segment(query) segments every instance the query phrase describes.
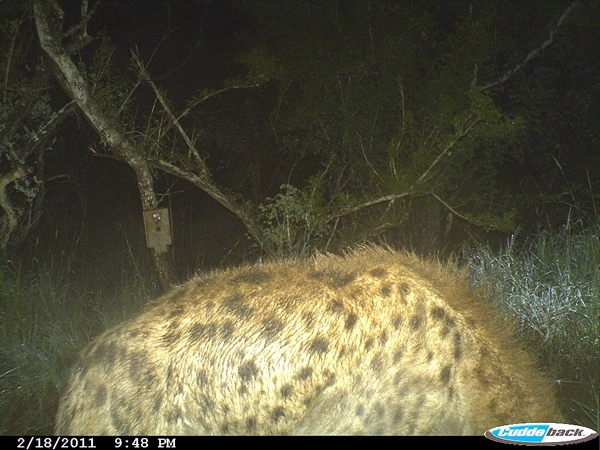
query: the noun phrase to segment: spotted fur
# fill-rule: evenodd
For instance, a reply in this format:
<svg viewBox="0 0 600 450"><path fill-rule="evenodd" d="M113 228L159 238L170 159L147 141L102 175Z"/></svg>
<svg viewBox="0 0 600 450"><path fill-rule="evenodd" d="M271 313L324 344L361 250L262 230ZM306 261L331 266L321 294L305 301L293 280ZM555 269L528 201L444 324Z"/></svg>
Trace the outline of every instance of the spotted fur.
<svg viewBox="0 0 600 450"><path fill-rule="evenodd" d="M57 415L55 433L80 435L329 434L483 434L486 429L509 423L558 421L562 419L549 381L538 372L531 357L497 317L498 313L479 293L471 291L456 270L406 253L378 248L363 248L343 256L320 256L307 260L268 263L215 272L194 279L160 299L138 317L108 330L84 349L73 371Z"/></svg>

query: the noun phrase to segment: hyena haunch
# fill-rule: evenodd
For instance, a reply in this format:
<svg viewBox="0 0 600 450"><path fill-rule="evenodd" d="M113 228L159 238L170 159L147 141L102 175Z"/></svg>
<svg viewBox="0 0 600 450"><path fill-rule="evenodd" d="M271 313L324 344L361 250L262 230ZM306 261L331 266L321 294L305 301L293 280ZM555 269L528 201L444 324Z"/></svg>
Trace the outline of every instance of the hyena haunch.
<svg viewBox="0 0 600 450"><path fill-rule="evenodd" d="M496 319L497 311L469 289L456 271L405 253L367 247L342 257L323 256L301 261L275 262L217 272L194 279L170 293L137 317L104 333L83 350L57 414L56 434L96 435L267 434L482 434L491 427L520 422L560 422L561 416L549 383L534 367L533 360Z"/></svg>

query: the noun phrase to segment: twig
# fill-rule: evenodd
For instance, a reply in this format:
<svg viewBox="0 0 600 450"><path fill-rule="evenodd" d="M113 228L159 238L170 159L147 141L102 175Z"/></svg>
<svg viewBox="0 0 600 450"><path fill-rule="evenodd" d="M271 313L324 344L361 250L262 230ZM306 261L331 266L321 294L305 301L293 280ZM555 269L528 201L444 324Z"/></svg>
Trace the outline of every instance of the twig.
<svg viewBox="0 0 600 450"><path fill-rule="evenodd" d="M525 58L521 64L518 64L512 69L503 74L497 81L490 83L482 87L481 89L485 90L505 82L517 72L521 70L526 64L529 61L540 54L540 52L554 42L554 38L556 33L569 14L580 1L576 0L565 10L551 31L548 38L541 45L530 52Z"/></svg>
<svg viewBox="0 0 600 450"><path fill-rule="evenodd" d="M137 65L140 71L141 78L147 82L152 88L156 96L160 102L163 108L171 119L172 125L176 127L182 137L188 146L189 154L193 156L199 166L202 173L206 175L210 172L203 159L201 158L192 141L181 125L179 121L175 116L162 94L156 85L152 80L146 70L138 55L132 49L132 58Z"/></svg>
<svg viewBox="0 0 600 450"><path fill-rule="evenodd" d="M431 171L456 143L470 131L481 119L478 116L464 131L457 133L455 137L442 151L432 163L419 178L415 183L419 183L423 181Z"/></svg>

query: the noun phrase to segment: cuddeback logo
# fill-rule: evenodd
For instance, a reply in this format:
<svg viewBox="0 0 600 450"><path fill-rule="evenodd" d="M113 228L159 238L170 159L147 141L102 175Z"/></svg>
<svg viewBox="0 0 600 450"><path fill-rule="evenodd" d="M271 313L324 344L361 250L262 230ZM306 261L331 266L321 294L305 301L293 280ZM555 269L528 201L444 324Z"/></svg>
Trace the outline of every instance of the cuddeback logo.
<svg viewBox="0 0 600 450"><path fill-rule="evenodd" d="M500 426L487 431L484 435L488 438L495 441L505 443L527 445L562 445L583 442L596 438L599 435L593 430L585 427L573 425L556 423L527 423L525 424L516 424Z"/></svg>

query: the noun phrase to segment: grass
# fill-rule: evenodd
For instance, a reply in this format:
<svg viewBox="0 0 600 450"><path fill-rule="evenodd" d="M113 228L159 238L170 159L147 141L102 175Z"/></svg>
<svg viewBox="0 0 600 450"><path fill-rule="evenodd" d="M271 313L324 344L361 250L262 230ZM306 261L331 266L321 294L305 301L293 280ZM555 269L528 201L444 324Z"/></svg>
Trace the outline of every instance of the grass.
<svg viewBox="0 0 600 450"><path fill-rule="evenodd" d="M501 252L494 252L484 247L470 248L466 251L471 266L471 277L475 284L484 285L490 290L490 297L504 312L507 318L517 322L519 330L549 374L557 380L565 411L571 420L579 424L598 430L600 426L599 413L600 311L600 224L590 229L577 231L567 230L557 234L541 233L535 238L520 245L514 237Z"/></svg>
<svg viewBox="0 0 600 450"><path fill-rule="evenodd" d="M134 277L130 280L123 280L118 289L108 290L103 288L104 284L97 282L92 286L74 282L66 269L50 265L37 268L35 272L25 273L18 265L3 266L0 273L0 435L34 435L51 434L59 397L64 385L67 371L81 349L95 336L107 328L133 315L151 296L150 289Z"/></svg>
<svg viewBox="0 0 600 450"><path fill-rule="evenodd" d="M25 271L17 262L0 268L0 435L38 435L51 433L59 396L64 386L68 369L80 349L105 329L133 315L156 293L147 281L150 277L140 275L138 266L134 264L134 274L122 274L120 280L108 279L90 264L85 265L90 273L96 271L94 276L74 275L73 260L62 260ZM472 279L477 284L489 286L492 298L508 316L518 322L520 331L549 374L559 381L560 393L569 422L599 429L598 364L599 359L600 261L600 226L579 233L565 232L553 235L545 233L519 246L516 237L500 253L481 247L468 249ZM112 262L109 272L114 275L116 267L126 267L127 262Z"/></svg>

